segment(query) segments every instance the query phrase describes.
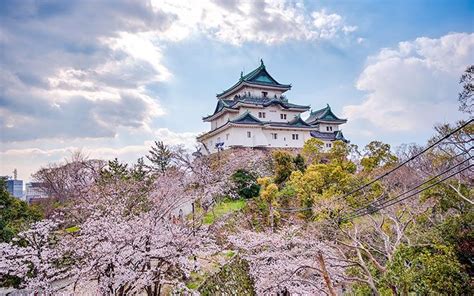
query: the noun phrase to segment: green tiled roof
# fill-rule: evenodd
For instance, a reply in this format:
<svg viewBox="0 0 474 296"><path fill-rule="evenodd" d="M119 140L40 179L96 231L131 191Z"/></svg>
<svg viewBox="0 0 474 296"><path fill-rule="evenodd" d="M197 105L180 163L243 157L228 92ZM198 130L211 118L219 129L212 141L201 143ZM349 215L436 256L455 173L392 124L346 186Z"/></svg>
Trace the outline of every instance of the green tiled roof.
<svg viewBox="0 0 474 296"><path fill-rule="evenodd" d="M271 86L281 88L287 90L291 88L291 85L287 84L281 84L274 79L274 78L268 73L262 59L259 67L249 73L245 75L241 74L239 81L229 88L216 96L220 97L237 87L244 82L251 84Z"/></svg>
<svg viewBox="0 0 474 296"><path fill-rule="evenodd" d="M297 109L308 110L311 106L294 104L281 99L275 98L259 97L255 97L243 96L233 99L235 100L228 100L218 99L218 101L214 113L203 118L205 120L213 116L218 113L225 108L231 109L238 110L237 104L240 103L249 104L257 106L261 106L266 107L272 105L279 105L285 109L292 109L290 108Z"/></svg>
<svg viewBox="0 0 474 296"><path fill-rule="evenodd" d="M296 117L288 123L292 126L297 126L310 127L310 125L303 120L302 119L299 115L298 116L294 116Z"/></svg>
<svg viewBox="0 0 474 296"><path fill-rule="evenodd" d="M328 141L334 141L338 140L342 141L346 143L349 143L349 141L343 137L342 131L338 130L340 131L329 132L311 131L311 136L318 139Z"/></svg>
<svg viewBox="0 0 474 296"><path fill-rule="evenodd" d="M313 124L319 121L330 121L342 123L344 123L348 120L339 118L332 112L331 108L328 103L326 107L319 110L313 111L311 111L310 115L306 121L307 123L312 124Z"/></svg>
<svg viewBox="0 0 474 296"><path fill-rule="evenodd" d="M251 115L249 111L246 111L246 112L239 116L233 119L229 120L232 123L236 123L243 124L241 123L248 124L264 124L261 121L252 115Z"/></svg>

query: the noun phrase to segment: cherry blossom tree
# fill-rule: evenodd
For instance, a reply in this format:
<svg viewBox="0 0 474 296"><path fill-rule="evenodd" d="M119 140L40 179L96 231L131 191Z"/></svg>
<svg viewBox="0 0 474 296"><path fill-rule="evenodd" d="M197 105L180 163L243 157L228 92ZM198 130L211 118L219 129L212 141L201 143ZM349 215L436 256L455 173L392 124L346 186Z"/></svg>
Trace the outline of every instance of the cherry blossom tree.
<svg viewBox="0 0 474 296"><path fill-rule="evenodd" d="M343 271L336 257L336 251L316 237L310 231L295 226L283 228L280 232L255 232L246 230L229 236L229 241L237 248L241 250L241 256L250 263L250 273L255 283L255 290L258 295L274 295L280 293L288 293L292 295L305 295L332 294L328 288L328 284L332 288L341 282ZM325 282L325 277L330 278L330 283ZM321 255L325 264L321 265Z"/></svg>
<svg viewBox="0 0 474 296"><path fill-rule="evenodd" d="M64 202L70 200L79 199L84 197L89 189L100 179L102 170L105 166L107 162L100 160L90 159L80 151L75 151L70 157L65 159L62 163L52 164L42 168L33 175L33 179L41 184L41 188L52 203L57 201ZM53 212L53 206L48 207L45 203L44 207L48 216Z"/></svg>
<svg viewBox="0 0 474 296"><path fill-rule="evenodd" d="M0 275L14 275L24 279L23 287L36 291L50 292L59 290L76 291L86 291L95 290L98 294L113 295L121 295L138 293L144 291L149 295L158 295L165 284L174 287L181 286L193 269L198 268L197 263L193 258L200 253L215 252L214 244L206 231L185 218L175 219L180 207L194 198L189 192L188 181L181 171L168 172L155 180L153 192L143 195L140 189L142 183L134 180L118 180L104 184L96 184L70 209L82 212L82 219L73 221L49 220L34 224L30 230L19 235L20 243L0 245L1 258L0 265ZM73 222L78 222L72 227L68 227Z"/></svg>

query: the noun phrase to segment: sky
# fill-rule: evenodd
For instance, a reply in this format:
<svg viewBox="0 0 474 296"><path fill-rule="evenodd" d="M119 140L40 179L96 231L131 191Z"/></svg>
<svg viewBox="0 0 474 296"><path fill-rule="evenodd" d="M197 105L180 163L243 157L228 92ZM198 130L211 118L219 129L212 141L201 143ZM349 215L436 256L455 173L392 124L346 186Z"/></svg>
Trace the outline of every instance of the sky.
<svg viewBox="0 0 474 296"><path fill-rule="evenodd" d="M237 82L241 71L248 72L259 66L262 58L268 70L278 82L293 85L287 96L291 102L310 105L315 110L329 103L337 116L349 119L342 127L345 137L361 147L373 140L380 140L395 147L404 143L424 143L433 133L433 125L467 118L458 109L459 78L466 67L474 62L474 1L407 1L345 1L229 0L75 1L13 1L1 0L0 9L0 175L11 175L15 167L21 180L31 180L31 174L50 163L60 162L79 149L91 158L111 159L117 157L123 161L132 162L146 154L153 141L160 140L171 145L181 144L193 149L196 135L211 128L201 118L215 110L216 94Z"/></svg>

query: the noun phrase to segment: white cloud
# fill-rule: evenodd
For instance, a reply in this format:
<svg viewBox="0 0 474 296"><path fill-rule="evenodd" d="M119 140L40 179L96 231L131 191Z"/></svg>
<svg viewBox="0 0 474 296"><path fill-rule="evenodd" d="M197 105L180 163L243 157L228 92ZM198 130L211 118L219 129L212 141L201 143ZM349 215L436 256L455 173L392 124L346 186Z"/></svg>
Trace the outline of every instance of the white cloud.
<svg viewBox="0 0 474 296"><path fill-rule="evenodd" d="M0 125L2 142L22 141L45 138L61 139L115 137L120 126L147 130L153 118L164 115L165 111L154 94L148 91L148 86L170 80L171 74L163 64L163 55L160 46L154 42L151 32L161 32L168 27L170 17L160 11L154 12L149 6L138 3L131 5L126 2L117 2L112 6L99 3L95 4L70 3L58 4L61 9L53 10L54 17L40 13L43 2L31 2L29 6L19 7L7 2L4 7L8 13L3 16L0 43L3 55L0 83Z"/></svg>
<svg viewBox="0 0 474 296"><path fill-rule="evenodd" d="M20 141L43 138L66 139L96 137L115 137L119 127L149 129L150 121L166 112L153 92L157 84L168 81L173 76L164 64L163 47L171 40L178 41L198 33L228 43L239 45L246 42L273 44L293 40L307 40L330 39L349 34L357 28L347 25L342 16L325 10L309 12L301 1L274 0L260 1L214 0L193 1L157 0L149 4L118 1L111 6L101 2L93 3L49 3L46 10L41 2L30 2L22 7L7 1L4 8L5 13L0 31L0 45L4 53L0 79L0 88L5 90L0 97L0 124L3 142Z"/></svg>
<svg viewBox="0 0 474 296"><path fill-rule="evenodd" d="M324 10L309 12L301 1L270 0L262 1L206 0L201 1L183 2L171 0L156 0L151 2L155 10L161 10L177 17L171 26L164 32L164 36L172 40L182 40L194 32L200 32L210 37L215 38L223 42L239 45L246 42L253 42L271 44L280 43L290 40L307 40L330 39L354 32L358 27L346 25L343 17L335 13L329 14Z"/></svg>
<svg viewBox="0 0 474 296"><path fill-rule="evenodd" d="M319 33L319 37L323 39L330 39L335 37L342 32L346 34L349 34L357 30L357 26L351 26L345 25L341 16L334 13L328 14L325 9L313 12L311 15L313 19L313 24Z"/></svg>
<svg viewBox="0 0 474 296"><path fill-rule="evenodd" d="M154 138L163 142L169 145L182 145L188 149L193 149L197 143L196 140L198 133L185 132L181 133L174 132L166 128L160 128L154 132Z"/></svg>
<svg viewBox="0 0 474 296"><path fill-rule="evenodd" d="M181 145L193 152L195 146L197 133L185 132L180 133L172 131L166 128L161 128L148 134L148 138L153 140L147 140L141 144L127 145L119 147L113 147L105 145L100 146L95 140L90 139L82 140L82 146L77 143L59 148L17 148L0 151L0 175L11 175L15 167L18 171L20 179L29 180L31 175L41 167L51 163L57 163L68 157L74 152L80 150L90 158L110 160L116 157L123 162L133 163L140 157L144 157L148 152L154 140L163 142L168 145ZM29 143L31 147L35 143ZM134 135L128 135L125 137L130 137Z"/></svg>
<svg viewBox="0 0 474 296"><path fill-rule="evenodd" d="M168 69L162 64L163 56L160 47L152 42L153 34L149 32L131 34L127 32L121 32L118 37L112 37L104 39L103 42L109 46L112 50L122 50L128 54L132 58L139 61L143 61L149 63L154 69L156 74L155 81L167 81L172 76Z"/></svg>
<svg viewBox="0 0 474 296"><path fill-rule="evenodd" d="M460 76L474 56L474 34L460 33L453 33L434 39L422 37L412 41L400 42L397 48L384 48L374 57L369 58L368 63L355 84L358 89L367 93L364 101L357 105L349 105L344 108L344 116L349 118L348 130L355 134L360 129L377 130L381 133L426 132L436 123L455 120L460 118L461 114L457 112L458 107L457 96L459 89L458 81Z"/></svg>

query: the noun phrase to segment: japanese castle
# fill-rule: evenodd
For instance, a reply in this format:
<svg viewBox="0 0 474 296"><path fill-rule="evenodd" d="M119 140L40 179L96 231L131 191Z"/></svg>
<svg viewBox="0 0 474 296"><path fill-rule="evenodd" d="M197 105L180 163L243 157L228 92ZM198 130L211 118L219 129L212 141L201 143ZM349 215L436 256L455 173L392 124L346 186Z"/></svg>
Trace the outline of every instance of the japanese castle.
<svg viewBox="0 0 474 296"><path fill-rule="evenodd" d="M297 148L302 148L305 141L312 137L322 140L325 148L330 149L333 141L340 140L347 142L342 133L339 126L348 120L339 118L333 113L329 105L316 111L311 110L309 117L303 120L301 114L310 110L310 106L290 103L284 93L292 88L290 84L280 84L268 73L262 59L260 66L246 75L241 74L239 81L229 88L217 95L217 104L213 113L203 118L203 122L211 122L211 130L198 136L197 140L203 145L207 153L212 153L225 149L235 147Z"/></svg>

